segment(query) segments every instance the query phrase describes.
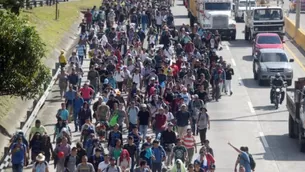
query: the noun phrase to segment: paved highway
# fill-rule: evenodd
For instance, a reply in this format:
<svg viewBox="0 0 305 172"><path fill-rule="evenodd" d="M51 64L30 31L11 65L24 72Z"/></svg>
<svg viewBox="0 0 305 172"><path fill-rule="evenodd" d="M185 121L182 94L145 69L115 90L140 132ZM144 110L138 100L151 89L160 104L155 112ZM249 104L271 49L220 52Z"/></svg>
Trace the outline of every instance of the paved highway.
<svg viewBox="0 0 305 172"><path fill-rule="evenodd" d="M288 113L284 102L277 111L270 105L269 98L270 87L260 87L253 79L252 68L251 45L249 42L243 40L243 34L244 24L240 22L237 26L237 41L223 41L223 50L219 52L229 64L231 63L235 71L233 79L233 96L223 96L219 102L212 102L208 104L208 112L211 118L211 129L207 134L214 152L216 160L217 172L229 172L235 170L233 169L237 154L234 150L227 145L228 140L237 147L248 146L256 161L257 165L256 171L261 172L284 172L288 171L299 172L303 172L305 168L305 154L299 152L297 140L293 140L288 137ZM52 91L45 105L40 112L39 117L47 128L48 132L52 133L54 128L56 111L60 106L61 101L59 98L58 87L54 86ZM285 48L292 59L298 57L293 64L295 79L304 75L305 71L299 65L305 59L292 44L288 42ZM183 23L188 24L187 13L180 0L178 0L172 10L175 16L175 22L177 26ZM73 133L73 142L75 143L78 139L80 133ZM87 66L84 70L88 71ZM52 167L50 172L54 171Z"/></svg>

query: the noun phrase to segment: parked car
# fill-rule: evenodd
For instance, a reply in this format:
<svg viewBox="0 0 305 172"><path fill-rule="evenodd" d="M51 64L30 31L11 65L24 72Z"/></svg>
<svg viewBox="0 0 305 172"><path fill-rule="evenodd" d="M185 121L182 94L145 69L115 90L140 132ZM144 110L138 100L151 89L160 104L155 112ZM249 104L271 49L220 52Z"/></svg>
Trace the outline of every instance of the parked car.
<svg viewBox="0 0 305 172"><path fill-rule="evenodd" d="M258 33L253 41L252 55L254 55L257 51L261 49L274 48L284 49L283 43L284 43L283 39L282 41L279 35L275 33L259 33L259 35Z"/></svg>

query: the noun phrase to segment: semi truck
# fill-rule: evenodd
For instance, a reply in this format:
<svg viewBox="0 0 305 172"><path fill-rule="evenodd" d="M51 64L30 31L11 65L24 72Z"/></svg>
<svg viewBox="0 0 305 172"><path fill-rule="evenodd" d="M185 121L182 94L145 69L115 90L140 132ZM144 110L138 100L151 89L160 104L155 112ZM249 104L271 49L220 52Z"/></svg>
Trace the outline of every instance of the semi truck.
<svg viewBox="0 0 305 172"><path fill-rule="evenodd" d="M232 0L188 0L187 9L188 7L188 15L190 19L190 25L193 27L194 23L198 23L203 29L207 31L211 31L213 33L217 30L221 35L222 37L227 39L234 40L236 39L236 23L233 16L232 12L233 4Z"/></svg>
<svg viewBox="0 0 305 172"><path fill-rule="evenodd" d="M305 152L305 100L304 102L305 96L305 86L305 78L298 78L298 79L299 80L295 81L295 85L294 88L287 88L286 91L286 99L287 103L286 106L289 113L288 129L289 135L290 138L294 138L298 139L299 145L299 149L301 152Z"/></svg>

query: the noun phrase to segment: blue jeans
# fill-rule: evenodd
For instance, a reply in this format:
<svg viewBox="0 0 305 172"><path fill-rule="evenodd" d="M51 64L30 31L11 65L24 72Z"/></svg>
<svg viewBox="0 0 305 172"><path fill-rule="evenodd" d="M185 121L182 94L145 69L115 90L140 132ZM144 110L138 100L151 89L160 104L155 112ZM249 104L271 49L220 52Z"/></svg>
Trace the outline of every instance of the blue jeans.
<svg viewBox="0 0 305 172"><path fill-rule="evenodd" d="M12 171L15 172L23 172L23 163L19 163L21 164L13 164L12 167Z"/></svg>
<svg viewBox="0 0 305 172"><path fill-rule="evenodd" d="M142 23L142 30L145 31L146 29L147 23Z"/></svg>
<svg viewBox="0 0 305 172"><path fill-rule="evenodd" d="M78 123L79 123L78 120L78 114L79 110L74 109L73 112L73 118L76 132L77 131L78 131L79 126ZM81 128L80 129L81 131Z"/></svg>
<svg viewBox="0 0 305 172"><path fill-rule="evenodd" d="M87 102L90 106L91 100L92 99L84 99L84 102Z"/></svg>
<svg viewBox="0 0 305 172"><path fill-rule="evenodd" d="M145 140L147 132L148 126L149 125L140 125L139 128L140 133L143 135L143 140Z"/></svg>
<svg viewBox="0 0 305 172"><path fill-rule="evenodd" d="M79 60L81 65L83 65L83 62L84 56L79 56Z"/></svg>

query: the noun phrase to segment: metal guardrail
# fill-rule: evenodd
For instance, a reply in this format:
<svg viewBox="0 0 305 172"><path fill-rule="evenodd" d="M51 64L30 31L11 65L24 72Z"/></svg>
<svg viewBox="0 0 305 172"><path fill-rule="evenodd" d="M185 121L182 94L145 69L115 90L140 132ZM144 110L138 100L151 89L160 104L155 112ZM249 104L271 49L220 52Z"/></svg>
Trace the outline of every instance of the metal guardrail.
<svg viewBox="0 0 305 172"><path fill-rule="evenodd" d="M54 72L52 73L53 75L49 85L42 96L41 96L39 100L36 104L33 110L28 116L27 120L25 122L21 122L21 130L25 133L27 133L31 127L32 124L36 118L39 112L39 111L44 104L46 99L51 91L57 77L60 71L59 64L56 64L56 68ZM8 167L10 163L10 154L9 156L10 150L6 152L5 151L0 167L0 172L4 172L4 168Z"/></svg>

